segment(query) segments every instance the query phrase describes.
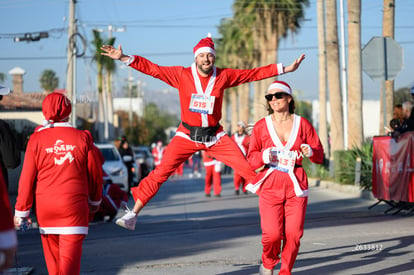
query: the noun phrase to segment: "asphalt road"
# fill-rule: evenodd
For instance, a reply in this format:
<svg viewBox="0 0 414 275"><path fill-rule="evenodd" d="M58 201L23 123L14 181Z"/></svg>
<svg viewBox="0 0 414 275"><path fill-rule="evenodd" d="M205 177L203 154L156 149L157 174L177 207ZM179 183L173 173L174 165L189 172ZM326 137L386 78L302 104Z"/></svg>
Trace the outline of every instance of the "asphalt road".
<svg viewBox="0 0 414 275"><path fill-rule="evenodd" d="M140 214L135 232L118 227L113 223L96 223L90 225L89 234L84 242L81 269L81 274L97 274L102 275L125 274L181 274L219 275L224 274L237 275L258 274L261 255L261 233L259 224L258 199L256 195L234 195L232 177L227 175L223 177L222 198L204 196L203 178L172 178L163 185L159 192ZM389 207L382 203L368 210L375 201L361 198L354 195L314 186L311 188L305 224L305 232L302 239L300 251L293 270L293 274L311 275L316 274L413 274L414 266L414 215L395 215L383 213ZM37 229L32 229L26 232L18 232L19 245L16 267L31 267L34 275L47 274L42 252L40 237ZM17 274L11 270L8 274Z"/></svg>

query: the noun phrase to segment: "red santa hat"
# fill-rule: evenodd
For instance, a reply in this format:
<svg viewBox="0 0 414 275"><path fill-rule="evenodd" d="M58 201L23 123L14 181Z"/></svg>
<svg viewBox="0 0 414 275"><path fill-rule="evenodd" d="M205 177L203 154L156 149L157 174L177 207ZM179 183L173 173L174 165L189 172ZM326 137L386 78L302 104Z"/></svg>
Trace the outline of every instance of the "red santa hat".
<svg viewBox="0 0 414 275"><path fill-rule="evenodd" d="M45 118L48 122L58 122L63 121L68 118L72 110L71 103L70 101L63 93L53 92L46 96L42 104L42 108L43 114Z"/></svg>
<svg viewBox="0 0 414 275"><path fill-rule="evenodd" d="M194 57L195 59L197 55L201 53L210 53L214 55L215 56L214 42L213 41L211 37L211 33L208 33L207 37L200 40L197 45L193 48Z"/></svg>
<svg viewBox="0 0 414 275"><path fill-rule="evenodd" d="M279 93L280 92L285 93L289 95L292 95L292 90L291 88L286 82L282 81L273 81L269 86L267 90L267 94L268 93L272 90L277 89Z"/></svg>

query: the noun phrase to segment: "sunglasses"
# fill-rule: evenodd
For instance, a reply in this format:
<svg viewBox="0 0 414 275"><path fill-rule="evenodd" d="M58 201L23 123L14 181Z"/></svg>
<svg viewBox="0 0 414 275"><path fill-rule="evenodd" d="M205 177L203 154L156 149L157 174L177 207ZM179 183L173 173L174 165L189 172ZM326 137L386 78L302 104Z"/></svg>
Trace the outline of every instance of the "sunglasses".
<svg viewBox="0 0 414 275"><path fill-rule="evenodd" d="M273 98L274 96L277 100L278 99L284 98L282 97L286 94L282 93L277 93L273 94L269 94L265 95L265 97L267 101L271 101Z"/></svg>

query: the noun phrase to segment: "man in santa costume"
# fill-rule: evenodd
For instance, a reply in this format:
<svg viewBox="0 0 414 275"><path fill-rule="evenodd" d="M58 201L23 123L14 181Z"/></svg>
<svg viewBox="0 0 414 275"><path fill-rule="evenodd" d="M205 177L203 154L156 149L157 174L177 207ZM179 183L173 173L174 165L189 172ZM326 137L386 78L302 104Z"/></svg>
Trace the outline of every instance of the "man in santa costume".
<svg viewBox="0 0 414 275"><path fill-rule="evenodd" d="M221 195L221 177L222 163L206 153L205 151L202 151L202 156L205 169L205 195L208 197L212 196L210 194L212 187L213 187L215 197L220 197Z"/></svg>
<svg viewBox="0 0 414 275"><path fill-rule="evenodd" d="M281 64L273 64L252 69L243 69L219 68L215 67L215 53L214 44L210 34L208 37L201 39L193 49L195 62L189 67L175 66L160 66L141 56L130 56L123 53L121 46L115 48L109 45L102 45L103 55L123 62L127 65L143 73L157 78L178 90L181 110L181 121L176 134L166 148L160 165L141 181L140 185L132 190L135 203L134 208L126 213L123 217L117 220L117 224L131 230L135 229L136 218L139 212L158 191L160 187L181 164L197 151L204 150L209 154L228 165L243 176L248 182L252 182L256 174L236 145L219 124L222 114L223 92L228 88L237 86L248 82L260 80L296 70L304 58L303 54L290 65L285 67Z"/></svg>
<svg viewBox="0 0 414 275"><path fill-rule="evenodd" d="M246 125L243 121L239 121L237 124L237 130L232 136L232 138L238 146L243 155L246 156L247 154L249 143L249 136L246 131ZM247 193L246 187L247 183L243 177L238 173L234 170L234 177L233 182L234 180L235 195L239 195L240 191L239 191L241 186L244 194L248 194Z"/></svg>
<svg viewBox="0 0 414 275"><path fill-rule="evenodd" d="M12 214L9 199L7 190L4 178L0 168L0 231L0 272L12 266L15 255L17 248L17 239L16 232L14 227Z"/></svg>
<svg viewBox="0 0 414 275"><path fill-rule="evenodd" d="M37 218L47 267L49 275L68 274L79 274L82 250L82 244L88 231L88 224L89 212L97 212L101 200L103 179L102 168L103 158L98 149L94 146L92 138L89 132L74 128L68 121L71 110L71 103L65 95L58 93L52 93L46 96L42 104L42 109L45 120L42 126L37 128L30 138L28 142L18 188L18 195L16 201L14 222L16 227L20 227L25 222L30 222L30 210L35 200L35 211Z"/></svg>
<svg viewBox="0 0 414 275"><path fill-rule="evenodd" d="M262 263L259 274L272 275L274 267L281 261L280 275L290 275L299 250L300 240L303 234L304 222L307 203L308 189L308 181L306 173L302 166L303 158L307 157L313 162L319 164L323 163L323 147L315 130L309 121L295 114L295 104L292 94L292 89L288 84L282 81L276 81L270 84L265 97L268 103L267 108L269 115L257 122L252 131L247 159L255 169L263 168L259 173L255 184L249 183L246 189L259 195L259 206L262 234Z"/></svg>

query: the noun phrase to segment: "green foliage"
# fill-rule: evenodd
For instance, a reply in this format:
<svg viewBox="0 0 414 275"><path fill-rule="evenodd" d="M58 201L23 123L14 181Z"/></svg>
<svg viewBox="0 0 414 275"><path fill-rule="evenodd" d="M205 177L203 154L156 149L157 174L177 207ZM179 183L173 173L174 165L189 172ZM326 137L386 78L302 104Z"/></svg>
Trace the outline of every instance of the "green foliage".
<svg viewBox="0 0 414 275"><path fill-rule="evenodd" d="M300 116L306 118L311 124L312 122L312 104L308 101L303 101L295 100L295 113Z"/></svg>
<svg viewBox="0 0 414 275"><path fill-rule="evenodd" d="M355 167L357 158L361 159L361 172L360 184L362 189L367 190L372 190L372 142L370 141L364 143L361 148L355 147L349 150L343 151L338 151L334 152L335 179L335 181L344 184L349 184L353 185L355 181Z"/></svg>
<svg viewBox="0 0 414 275"><path fill-rule="evenodd" d="M329 177L329 171L327 167L325 165L321 164L316 164L311 162L308 158L304 158L302 162L302 165L308 176L308 177L322 179L328 179Z"/></svg>
<svg viewBox="0 0 414 275"><path fill-rule="evenodd" d="M139 118L134 114L133 120L132 127L129 127L128 114L127 112L118 112L118 114L121 119L121 128L123 128L127 137L131 144L137 144L149 145L154 142L161 140L165 145L169 141L165 131L168 127L174 126L178 126L180 120L176 117L159 109L157 105L153 103L150 103L145 106L144 114L144 118Z"/></svg>
<svg viewBox="0 0 414 275"><path fill-rule="evenodd" d="M401 88L396 91L395 90L394 97L394 105L399 104L401 104L406 101L412 101L412 97L410 91L411 90L410 87L405 87L407 88Z"/></svg>
<svg viewBox="0 0 414 275"><path fill-rule="evenodd" d="M54 71L49 69L47 69L43 71L39 80L42 88L46 91L51 92L52 92L57 88L59 84L59 80Z"/></svg>
<svg viewBox="0 0 414 275"><path fill-rule="evenodd" d="M3 83L6 79L6 74L2 73L0 73L0 83Z"/></svg>

